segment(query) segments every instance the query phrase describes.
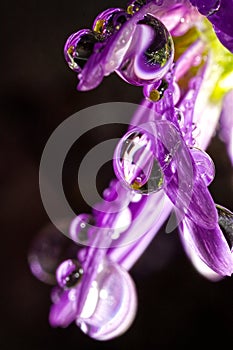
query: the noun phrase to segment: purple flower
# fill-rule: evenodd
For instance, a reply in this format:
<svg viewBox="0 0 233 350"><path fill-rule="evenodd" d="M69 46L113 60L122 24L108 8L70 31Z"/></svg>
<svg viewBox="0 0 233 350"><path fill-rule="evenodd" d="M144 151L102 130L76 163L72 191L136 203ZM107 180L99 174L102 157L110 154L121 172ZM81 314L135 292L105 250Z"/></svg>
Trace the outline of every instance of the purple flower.
<svg viewBox="0 0 233 350"><path fill-rule="evenodd" d="M56 275L58 286L53 289L50 316L50 325L66 327L73 321L89 336L99 340L106 340L120 335L130 327L136 314L137 299L135 286L128 272L152 240L173 209L176 215L180 237L186 253L200 273L214 281L233 274L233 213L221 206L215 204L208 189L215 176L214 163L205 151L220 122L222 139L226 142L229 154L233 163L232 82L233 55L220 44L205 15L213 25L220 40L229 50L233 49L231 42L233 35L230 13L233 8L233 1L156 1L136 0L129 3L127 10L111 8L98 15L91 29L81 30L68 38L64 50L68 64L78 75L78 90L90 90L98 86L106 75L116 72L124 81L143 88L144 99L133 117L127 133L123 136L116 148L113 161L116 178L103 193L104 201L93 208L93 215L81 214L70 224L70 238L84 246L77 251L77 257L63 261L57 268Z"/></svg>

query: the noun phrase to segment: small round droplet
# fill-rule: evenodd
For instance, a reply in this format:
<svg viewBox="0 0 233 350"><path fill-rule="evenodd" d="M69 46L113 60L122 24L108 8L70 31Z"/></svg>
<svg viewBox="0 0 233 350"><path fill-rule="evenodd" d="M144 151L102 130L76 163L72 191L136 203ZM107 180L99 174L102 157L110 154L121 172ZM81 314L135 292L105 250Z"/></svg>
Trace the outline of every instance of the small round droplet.
<svg viewBox="0 0 233 350"><path fill-rule="evenodd" d="M127 20L128 20L129 16L123 9L119 8L111 8L104 11L98 15L94 21L93 26L93 31L101 37L106 38L111 35L116 31L118 31Z"/></svg>
<svg viewBox="0 0 233 350"><path fill-rule="evenodd" d="M131 131L125 135L118 145L116 149L114 165L116 174L120 181L122 181L129 188L141 194L147 194L159 191L163 186L163 173L158 163L153 154L153 142L147 135L138 131L134 132Z"/></svg>
<svg viewBox="0 0 233 350"><path fill-rule="evenodd" d="M225 237L229 245L231 250L232 250L233 246L233 213L229 210L219 205L216 205L216 208L218 212L218 221L219 225L222 230Z"/></svg>
<svg viewBox="0 0 233 350"><path fill-rule="evenodd" d="M210 184L213 180L215 176L215 167L213 162L211 158L207 153L200 149L194 147L190 149L192 156L194 159L198 172L200 176L204 181L206 185L207 186L211 185Z"/></svg>
<svg viewBox="0 0 233 350"><path fill-rule="evenodd" d="M98 272L94 280L93 280L86 299L85 304L80 316L76 322L83 332L87 334L91 337L98 340L106 340L114 338L125 332L131 325L135 317L137 306L137 298L134 284L128 272L119 265L107 259L105 259L98 268Z"/></svg>
<svg viewBox="0 0 233 350"><path fill-rule="evenodd" d="M149 14L146 14L143 19L138 22L132 41L128 49L120 66L116 71L125 81L131 84L141 86L147 84L152 84L162 78L168 71L173 63L174 49L172 38L169 32L161 21Z"/></svg>
<svg viewBox="0 0 233 350"><path fill-rule="evenodd" d="M168 86L168 82L164 79L161 80L153 84L147 85L144 86L143 90L144 96L148 99L153 102L156 102L162 99L164 95L164 92L167 90Z"/></svg>
<svg viewBox="0 0 233 350"><path fill-rule="evenodd" d="M92 215L88 214L80 214L73 220L70 226L70 230L69 234L72 240L77 243L83 244L87 244L89 241L89 237L88 232L90 228L91 227L95 225L95 221Z"/></svg>
<svg viewBox="0 0 233 350"><path fill-rule="evenodd" d="M60 287L66 289L67 289L71 288L75 286L79 283L81 279L83 274L83 270L81 266L77 260L73 259L68 259L60 264L56 271L56 275L57 281Z"/></svg>
<svg viewBox="0 0 233 350"><path fill-rule="evenodd" d="M127 13L131 15L133 15L140 10L141 7L146 4L147 0L137 0L129 2L127 9Z"/></svg>
<svg viewBox="0 0 233 350"><path fill-rule="evenodd" d="M89 58L92 54L94 52L94 48L95 44L99 41L97 37L94 32L88 29L85 29L71 35L67 40L64 48L64 52L65 58L70 68L76 72L80 74Z"/></svg>
<svg viewBox="0 0 233 350"><path fill-rule="evenodd" d="M177 108L175 108L175 114L178 122L181 127L184 126L184 122L185 118L184 119L184 114L181 109Z"/></svg>

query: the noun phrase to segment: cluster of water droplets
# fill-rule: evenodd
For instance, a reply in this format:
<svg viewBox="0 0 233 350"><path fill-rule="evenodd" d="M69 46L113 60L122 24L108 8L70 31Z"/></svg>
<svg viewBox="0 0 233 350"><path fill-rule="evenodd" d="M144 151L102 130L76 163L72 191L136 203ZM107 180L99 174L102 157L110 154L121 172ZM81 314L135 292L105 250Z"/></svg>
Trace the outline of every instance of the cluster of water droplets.
<svg viewBox="0 0 233 350"><path fill-rule="evenodd" d="M128 272L118 264L107 257L107 250L98 249L93 242L97 238L101 247L101 238L107 232L110 240L116 240L131 224L131 213L128 206L118 214L106 212L106 203L97 208L94 214L80 214L72 222L69 229L69 235L75 246L75 254L68 256L56 250L56 241L51 233L45 238L36 241L32 248L29 260L33 274L47 283L57 284L52 293L53 305L50 318L52 324L63 326L74 320L83 332L98 340L108 340L120 335L130 327L136 314L137 298L134 284ZM172 115L171 120L163 120L163 124L151 132L136 127L127 132L117 146L114 157L114 170L119 181L131 194L131 202L140 201L143 195L149 195L165 189L168 178L179 172L179 162L173 162L173 158L182 143L178 140L182 135L188 138L186 131L188 111L193 111L194 98L186 99L184 106L174 107L180 101L181 92L177 83L172 81ZM124 80L130 84L143 86L144 99L154 106L161 106L161 117L165 119L163 109L169 114L166 108L167 99L164 95L171 94L168 76L174 57L174 48L171 35L163 23L151 14L147 13L137 20L131 38L127 43L121 36L122 54L115 72ZM92 56L111 51L111 41L118 45L118 34L123 32L130 22L149 1L143 0L130 1L126 10L119 8L112 8L102 12L96 18L91 29L83 29L71 35L66 42L64 50L65 58L70 68L80 76ZM208 187L215 176L214 163L207 153L197 148L190 142L188 149L191 157L194 161L198 176ZM231 248L233 244L233 214L225 208L217 206L219 224L222 228ZM117 200L116 182L103 192L104 201L110 204ZM196 128L190 117L191 133L191 141ZM113 225L103 232L103 222ZM163 126L165 124L167 141L163 141ZM171 127L172 117L176 117L177 123ZM165 151L159 159L159 146ZM60 248L64 246L64 242L58 239ZM160 143L155 140L161 136ZM157 1L157 5L161 6L161 1Z"/></svg>
<svg viewBox="0 0 233 350"><path fill-rule="evenodd" d="M130 2L126 10L119 8L111 8L104 11L97 16L93 24L92 29L84 29L72 34L67 40L64 47L64 52L65 58L70 68L77 73L79 79L86 79L85 74L89 74L96 69L95 65L100 65L102 74L107 75L111 73L107 68L109 61L114 60L114 53L117 49L117 58L118 64L114 69L117 74L130 84L143 86L143 85L155 82L162 78L168 71L173 61L174 55L174 47L172 38L168 30L162 22L151 14L143 14L139 17L140 9L149 1L138 0ZM85 72L84 69L87 63L92 58L94 66ZM130 22L135 21L134 16L139 16L133 28ZM95 84L90 82L89 88L93 88ZM77 89L83 89L83 85L79 85ZM94 58L95 55L99 57L95 62ZM109 57L106 62L105 57Z"/></svg>

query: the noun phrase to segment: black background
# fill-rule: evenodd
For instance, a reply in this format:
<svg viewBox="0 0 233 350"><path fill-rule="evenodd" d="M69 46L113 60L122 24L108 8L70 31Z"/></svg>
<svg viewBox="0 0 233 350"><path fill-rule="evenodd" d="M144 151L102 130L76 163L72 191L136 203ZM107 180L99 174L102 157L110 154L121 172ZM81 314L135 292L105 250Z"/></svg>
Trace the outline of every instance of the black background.
<svg viewBox="0 0 233 350"><path fill-rule="evenodd" d="M232 342L233 310L233 282L231 278L226 278L217 284L207 281L195 271L183 252L176 232L169 235L159 233L145 253L131 271L138 290L139 307L135 322L127 333L114 340L106 342L98 342L90 339L73 324L66 329L52 329L47 321L50 304L50 287L37 280L31 273L28 266L27 257L32 240L40 229L50 223L40 198L38 180L38 173L40 158L48 137L62 121L77 111L95 104L114 101L139 102L141 98L141 90L125 83L116 76L110 76L95 90L84 93L76 91L76 76L67 66L63 57L63 46L69 35L79 29L91 26L93 20L97 14L108 7L125 6L126 2L121 0L101 1L88 0L84 2L71 0L67 1L13 1L0 4L1 68L0 80L1 116L0 138L1 152L0 170L1 234L1 313L0 341L1 349L50 349L57 346L84 349L125 349L129 347L145 349L166 349L171 346L177 349L181 346L217 345L226 346ZM225 151L225 147L216 135L208 151L215 161L216 167L216 177L210 189L215 201L233 210L233 172ZM86 208L75 187L75 175L71 157L65 168L65 188L67 196L78 213L85 212ZM112 175L110 168L106 168L100 182L100 189L105 187ZM90 142L98 141L93 133L90 138L82 141L83 150ZM97 134L106 139L106 130Z"/></svg>

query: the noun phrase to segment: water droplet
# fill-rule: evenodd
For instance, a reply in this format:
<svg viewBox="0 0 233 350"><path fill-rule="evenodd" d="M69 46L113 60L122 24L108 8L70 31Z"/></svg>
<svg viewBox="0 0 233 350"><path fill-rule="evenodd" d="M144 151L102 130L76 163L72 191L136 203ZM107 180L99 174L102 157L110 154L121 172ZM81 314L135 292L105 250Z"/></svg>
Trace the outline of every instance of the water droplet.
<svg viewBox="0 0 233 350"><path fill-rule="evenodd" d="M146 14L143 19L138 22L132 41L128 49L120 66L116 71L124 80L133 85L139 85L151 84L159 80L167 73L173 62L174 48L172 38L169 32L161 21L149 14Z"/></svg>
<svg viewBox="0 0 233 350"><path fill-rule="evenodd" d="M211 8L206 16L208 17L211 16L217 12L220 8L221 4L221 0L217 0L214 6Z"/></svg>
<svg viewBox="0 0 233 350"><path fill-rule="evenodd" d="M127 271L117 264L109 260L105 259L95 278L88 293L84 307L80 316L76 322L83 332L87 334L91 337L98 340L106 340L111 339L120 335L130 327L135 317L137 306L137 298L134 284L130 276Z"/></svg>
<svg viewBox="0 0 233 350"><path fill-rule="evenodd" d="M147 0L137 0L129 2L127 9L127 13L131 15L132 15L139 11L142 6L146 4Z"/></svg>
<svg viewBox="0 0 233 350"><path fill-rule="evenodd" d="M138 131L136 132L130 132L124 136L118 145L115 156L115 162L114 164L117 177L129 188L141 194L147 194L159 191L163 186L163 173L158 163L153 154L153 143L149 136Z"/></svg>
<svg viewBox="0 0 233 350"><path fill-rule="evenodd" d="M192 100L191 99L187 99L189 100L186 100L184 104L186 108L190 110L191 109L192 109L194 104Z"/></svg>
<svg viewBox="0 0 233 350"><path fill-rule="evenodd" d="M123 24L129 19L129 14L124 11L123 9L119 8L111 8L102 12L98 15L94 21L93 26L93 31L104 38L106 38L111 35L116 31L120 29Z"/></svg>
<svg viewBox="0 0 233 350"><path fill-rule="evenodd" d="M69 257L75 257L77 253L78 248L76 244L75 244L63 234L54 226L51 224L49 224L39 232L35 237L31 244L28 257L29 264L33 275L37 278L43 282L48 284L55 285L56 283L56 270L59 264L65 259Z"/></svg>
<svg viewBox="0 0 233 350"><path fill-rule="evenodd" d="M225 237L229 245L230 249L232 249L233 247L233 213L229 210L219 205L216 205L216 208L218 212L218 217L219 217L218 221L219 225L222 230Z"/></svg>
<svg viewBox="0 0 233 350"><path fill-rule="evenodd" d="M67 260L66 260L60 264L56 271L56 275L57 281L60 287L66 289L72 288L72 287L76 286L78 282L80 282L81 279L83 274L83 270L81 266L77 260L73 259L69 259Z"/></svg>
<svg viewBox="0 0 233 350"><path fill-rule="evenodd" d="M196 165L197 169L198 172L200 176L204 181L206 185L207 186L211 185L210 184L213 180L215 176L215 167L213 162L211 158L207 153L200 149L194 147L190 149L191 153Z"/></svg>
<svg viewBox="0 0 233 350"><path fill-rule="evenodd" d="M168 84L166 80L164 79L161 80L153 84L147 85L144 86L143 89L144 96L148 99L153 102L156 102L163 98L164 94L164 93L168 87Z"/></svg>
<svg viewBox="0 0 233 350"><path fill-rule="evenodd" d="M94 48L95 44L99 41L96 35L92 31L88 29L84 29L77 32L71 35L67 40L64 48L64 52L65 58L70 68L76 72L80 74L89 58L92 54L94 52Z"/></svg>
<svg viewBox="0 0 233 350"><path fill-rule="evenodd" d="M74 242L82 244L87 244L89 240L89 237L88 232L90 228L91 227L95 225L95 221L92 215L88 214L80 214L71 222L69 235Z"/></svg>
<svg viewBox="0 0 233 350"><path fill-rule="evenodd" d="M177 120L179 124L181 127L184 126L184 121L185 117L184 119L184 114L179 108L175 108L175 114L177 118Z"/></svg>

